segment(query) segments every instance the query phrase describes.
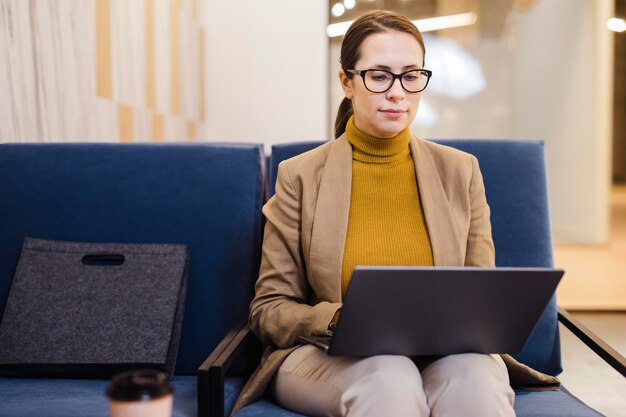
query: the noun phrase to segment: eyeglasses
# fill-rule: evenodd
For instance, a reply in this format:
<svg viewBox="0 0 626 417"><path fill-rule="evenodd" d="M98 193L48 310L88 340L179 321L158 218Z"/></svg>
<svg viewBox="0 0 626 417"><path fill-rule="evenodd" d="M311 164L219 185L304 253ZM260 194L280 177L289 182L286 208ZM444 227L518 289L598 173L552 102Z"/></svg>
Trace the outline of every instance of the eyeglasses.
<svg viewBox="0 0 626 417"><path fill-rule="evenodd" d="M396 79L399 79L402 87L406 91L410 93L415 93L423 91L427 87L429 80L432 75L432 71L425 69L414 69L398 74L393 73L389 71L376 69L358 70L347 69L347 72L360 76L363 80L365 88L370 92L379 93L388 91L392 86Z"/></svg>

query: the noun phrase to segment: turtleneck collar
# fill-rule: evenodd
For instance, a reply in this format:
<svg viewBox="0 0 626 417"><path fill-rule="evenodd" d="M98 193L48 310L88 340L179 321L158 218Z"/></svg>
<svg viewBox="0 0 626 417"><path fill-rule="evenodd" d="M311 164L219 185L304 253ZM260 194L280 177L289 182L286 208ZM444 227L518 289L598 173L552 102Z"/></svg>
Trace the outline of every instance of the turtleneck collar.
<svg viewBox="0 0 626 417"><path fill-rule="evenodd" d="M408 127L403 130L394 137L386 139L381 139L367 134L358 129L354 122L354 116L351 116L346 126L346 133L348 141L353 147L353 159L363 162L376 163L387 163L399 160L410 153L409 144L411 135Z"/></svg>

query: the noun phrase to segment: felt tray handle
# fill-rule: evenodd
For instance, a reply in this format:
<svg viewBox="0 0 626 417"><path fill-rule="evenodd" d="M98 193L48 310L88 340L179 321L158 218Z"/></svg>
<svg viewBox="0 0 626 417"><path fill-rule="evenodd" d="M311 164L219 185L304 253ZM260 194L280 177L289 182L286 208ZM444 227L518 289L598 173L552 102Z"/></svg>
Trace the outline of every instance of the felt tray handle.
<svg viewBox="0 0 626 417"><path fill-rule="evenodd" d="M99 253L95 254L88 254L82 257L82 264L89 266L118 266L123 264L125 260L124 255L116 253Z"/></svg>

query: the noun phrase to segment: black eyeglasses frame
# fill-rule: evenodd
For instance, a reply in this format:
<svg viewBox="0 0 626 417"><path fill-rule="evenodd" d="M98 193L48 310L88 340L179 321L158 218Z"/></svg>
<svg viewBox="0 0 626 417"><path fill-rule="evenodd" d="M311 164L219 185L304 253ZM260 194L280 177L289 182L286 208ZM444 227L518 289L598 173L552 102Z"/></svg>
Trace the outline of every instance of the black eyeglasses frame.
<svg viewBox="0 0 626 417"><path fill-rule="evenodd" d="M394 73L390 71L379 69L374 68L374 69L359 70L353 69L346 69L345 71L350 73L361 77L363 81L365 88L369 91L375 93L384 93L390 90L395 82L396 79L399 79L402 87L407 93L418 93L425 90L432 76L432 71L427 69L411 69L399 74ZM365 81L365 76L367 72L371 72L373 71L384 72L390 74L392 77L392 81L387 89L382 91L375 91L370 89L367 85ZM402 81L402 77L408 73L412 72L414 71L419 71L423 72L427 74L427 80L423 88L419 90L415 91L408 90L404 85Z"/></svg>

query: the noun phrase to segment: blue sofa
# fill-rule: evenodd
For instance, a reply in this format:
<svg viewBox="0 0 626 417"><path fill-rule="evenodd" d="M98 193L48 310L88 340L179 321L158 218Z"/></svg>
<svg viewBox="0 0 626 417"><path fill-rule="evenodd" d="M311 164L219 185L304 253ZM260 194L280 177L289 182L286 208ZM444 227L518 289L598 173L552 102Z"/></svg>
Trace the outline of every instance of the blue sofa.
<svg viewBox="0 0 626 417"><path fill-rule="evenodd" d="M227 416L248 375L258 363L262 347L247 328L246 317L258 271L262 229L261 209L268 184L272 191L278 162L319 145L321 141L274 146L267 171L261 144L0 144L0 308L3 312L24 237L96 242L183 243L191 248L189 287L178 361L174 378L174 416ZM478 155L485 178L491 210L499 266L550 266L552 261L543 153L540 142L483 141L451 141L446 143ZM105 390L109 381L78 379L0 378L0 416L108 416ZM551 392L518 391L516 409L519 416L599 416L563 389ZM552 301L520 359L545 372L557 374L560 370L556 307ZM561 311L558 317L612 365L626 376L626 361ZM239 411L236 416L297 416L275 404L269 396Z"/></svg>
<svg viewBox="0 0 626 417"><path fill-rule="evenodd" d="M206 403L198 404L197 387L197 369L232 327L246 315L258 269L262 229L261 209L265 190L265 160L261 145L205 144L6 144L0 146L0 313L4 309L24 237L92 242L177 243L189 245L191 253L187 300L179 352L173 384L174 392L174 417L195 417L200 411L206 413ZM108 406L105 393L108 380L0 378L0 416L25 417L57 416L108 417ZM235 383L226 393L226 403L234 401L238 387Z"/></svg>
<svg viewBox="0 0 626 417"><path fill-rule="evenodd" d="M484 178L487 196L492 212L491 216L494 243L496 248L496 265L500 267L512 266L521 267L553 267L552 247L543 143L538 141L478 140L440 140L439 143L457 148L472 154L478 158ZM561 366L559 335L557 323L559 319L617 370L626 376L626 362L623 357L581 326L563 310L557 309L556 301L553 297L536 326L523 351L514 357L538 370L556 376L562 371ZM516 390L515 410L519 417L594 417L602 415L584 404L561 386L559 390L545 391ZM270 179L269 194L273 194L278 165L281 161L312 149L324 142L301 142L273 146L269 164L268 174ZM240 410L234 417L268 416L294 417L299 415L280 408L269 396ZM241 350L240 344L255 343L247 327L243 326L231 334L233 351L226 350L206 367L222 368L236 347Z"/></svg>

